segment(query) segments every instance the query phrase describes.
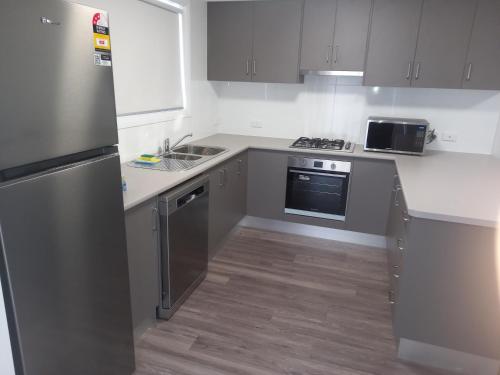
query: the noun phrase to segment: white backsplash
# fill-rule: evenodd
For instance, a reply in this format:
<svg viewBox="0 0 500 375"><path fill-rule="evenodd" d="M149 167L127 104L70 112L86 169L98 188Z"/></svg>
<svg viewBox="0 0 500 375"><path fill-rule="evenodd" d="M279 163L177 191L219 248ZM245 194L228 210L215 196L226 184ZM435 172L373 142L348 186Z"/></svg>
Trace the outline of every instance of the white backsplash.
<svg viewBox="0 0 500 375"><path fill-rule="evenodd" d="M370 87L362 87L360 78L350 77L329 77L307 76L304 84L279 84L219 82L212 83L218 98L218 131L224 133L290 138L304 136L333 138L338 137L347 139L363 144L366 130L366 121L369 116L386 116L420 118L427 119L439 134L443 132L454 133L457 137L457 143L444 142L439 137L429 148L453 151L488 154L492 153L494 141L500 115L500 91L487 91Z"/></svg>

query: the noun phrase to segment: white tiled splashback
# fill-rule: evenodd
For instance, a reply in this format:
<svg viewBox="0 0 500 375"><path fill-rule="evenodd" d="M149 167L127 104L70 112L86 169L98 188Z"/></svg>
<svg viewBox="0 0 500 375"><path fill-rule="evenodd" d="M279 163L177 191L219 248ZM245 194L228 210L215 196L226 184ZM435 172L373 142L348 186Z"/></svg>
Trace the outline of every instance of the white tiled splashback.
<svg viewBox="0 0 500 375"><path fill-rule="evenodd" d="M131 160L143 153L156 153L166 137L174 141L184 135L191 132L195 136L190 140L194 140L211 135L217 132L216 121L216 97L212 87L208 82L198 81L191 81L192 92L190 107L187 114L180 114L173 119L163 120L160 118L166 113L140 115L126 118L118 118L119 125L126 122L130 125L136 123L136 125L123 128L119 128L118 132L119 138L119 147L122 162ZM169 117L173 116L165 114Z"/></svg>
<svg viewBox="0 0 500 375"><path fill-rule="evenodd" d="M218 98L217 102L218 108L217 114L218 131L224 133L290 138L304 136L333 138L338 137L349 139L358 143L363 143L366 130L366 121L369 116L386 116L420 118L426 118L439 134L443 132L454 133L457 137L457 143L444 142L439 137L429 148L452 151L491 154L496 132L500 117L500 91L450 90L432 89L371 87L362 87L360 78L350 77L330 77L306 76L304 84L226 83L212 83Z"/></svg>

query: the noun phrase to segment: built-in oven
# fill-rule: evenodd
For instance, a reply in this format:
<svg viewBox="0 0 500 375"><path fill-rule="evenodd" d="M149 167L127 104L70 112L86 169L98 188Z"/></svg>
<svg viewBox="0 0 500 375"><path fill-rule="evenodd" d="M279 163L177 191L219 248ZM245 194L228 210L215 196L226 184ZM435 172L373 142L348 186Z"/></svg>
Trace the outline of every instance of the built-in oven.
<svg viewBox="0 0 500 375"><path fill-rule="evenodd" d="M347 204L349 191L349 186L351 167L351 163L346 161L324 160L300 157L290 156L288 160L285 212L287 214L299 215L334 220L345 221Z"/></svg>

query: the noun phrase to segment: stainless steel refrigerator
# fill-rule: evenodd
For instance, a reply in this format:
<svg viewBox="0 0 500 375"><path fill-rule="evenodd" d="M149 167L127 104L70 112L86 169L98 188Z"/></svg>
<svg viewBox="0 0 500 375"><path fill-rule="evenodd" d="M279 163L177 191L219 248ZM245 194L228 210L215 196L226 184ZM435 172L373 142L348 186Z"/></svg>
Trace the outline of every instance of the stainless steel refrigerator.
<svg viewBox="0 0 500 375"><path fill-rule="evenodd" d="M120 164L116 146L118 142L109 33L105 15L101 11L59 0L3 0L0 5L0 36L2 48L0 71L0 272L6 306L16 371L18 375L114 374L127 375L134 371L134 357Z"/></svg>

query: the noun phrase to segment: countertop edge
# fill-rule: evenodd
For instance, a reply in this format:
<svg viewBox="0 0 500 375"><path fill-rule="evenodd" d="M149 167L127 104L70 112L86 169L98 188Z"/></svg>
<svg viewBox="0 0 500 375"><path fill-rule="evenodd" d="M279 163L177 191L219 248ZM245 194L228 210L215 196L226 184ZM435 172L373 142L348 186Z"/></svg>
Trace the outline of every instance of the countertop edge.
<svg viewBox="0 0 500 375"><path fill-rule="evenodd" d="M430 213L412 209L408 208L408 216L419 219L423 219L461 224L468 225L484 227L490 227L496 230L497 226L497 222L495 221L473 218L458 216L449 215L443 214Z"/></svg>

